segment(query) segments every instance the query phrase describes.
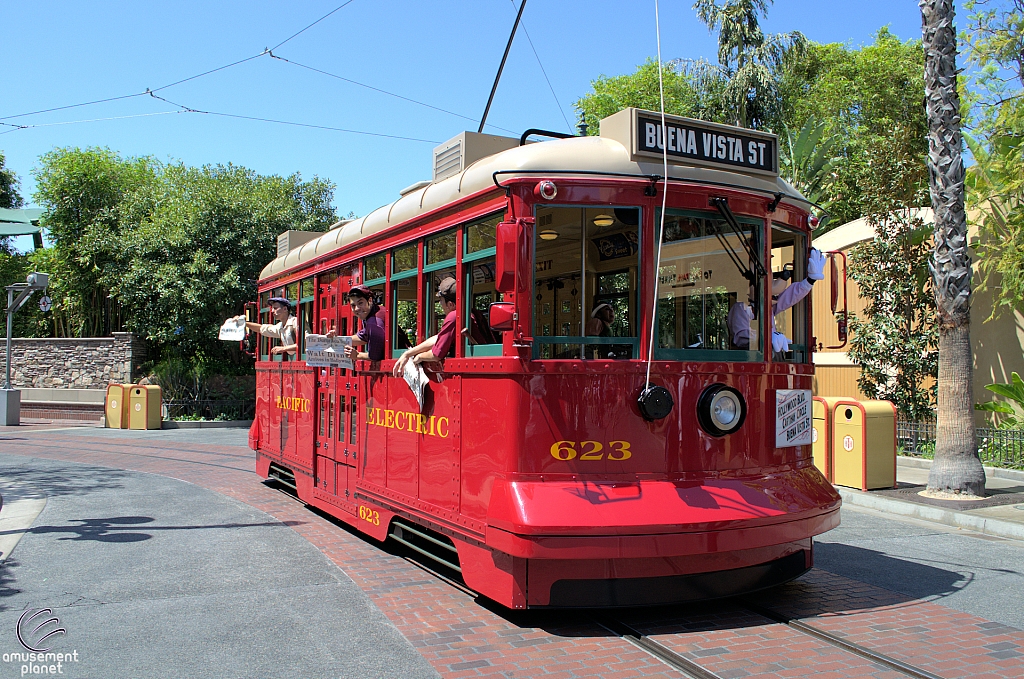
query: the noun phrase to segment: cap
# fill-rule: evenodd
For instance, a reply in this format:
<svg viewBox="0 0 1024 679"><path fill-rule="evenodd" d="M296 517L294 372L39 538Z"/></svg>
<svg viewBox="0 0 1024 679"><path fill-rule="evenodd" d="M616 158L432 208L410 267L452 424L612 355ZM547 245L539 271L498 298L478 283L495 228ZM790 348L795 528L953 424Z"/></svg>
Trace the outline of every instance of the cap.
<svg viewBox="0 0 1024 679"><path fill-rule="evenodd" d="M357 296L372 300L373 298L373 294L371 290L366 286L361 284L351 287L348 293L350 295L353 293L357 293Z"/></svg>
<svg viewBox="0 0 1024 679"><path fill-rule="evenodd" d="M598 314L603 308L607 308L614 311L610 304L606 303L600 303L594 308L591 314L591 318L596 318Z"/></svg>
<svg viewBox="0 0 1024 679"><path fill-rule="evenodd" d="M268 301L271 303L278 303L287 306L290 310L295 304L284 297L273 297Z"/></svg>
<svg viewBox="0 0 1024 679"><path fill-rule="evenodd" d="M437 297L447 296L451 296L455 295L457 284L456 280L451 277L447 277L441 281L438 286Z"/></svg>

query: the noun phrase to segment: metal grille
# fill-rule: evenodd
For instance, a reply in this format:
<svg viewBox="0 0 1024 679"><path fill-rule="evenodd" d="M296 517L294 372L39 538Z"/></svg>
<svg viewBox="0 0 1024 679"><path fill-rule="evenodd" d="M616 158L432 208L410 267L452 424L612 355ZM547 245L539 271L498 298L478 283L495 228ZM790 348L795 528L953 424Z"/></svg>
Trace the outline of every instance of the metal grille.
<svg viewBox="0 0 1024 679"><path fill-rule="evenodd" d="M979 456L984 464L1000 467L1024 469L1024 431L987 428L977 428L976 433ZM934 455L936 422L912 422L900 420L897 426L897 444L902 454L932 458Z"/></svg>
<svg viewBox="0 0 1024 679"><path fill-rule="evenodd" d="M187 401L165 401L163 405L165 409L165 419L173 420L177 419L192 420L196 419L215 420L254 420L255 406L255 400L189 400Z"/></svg>

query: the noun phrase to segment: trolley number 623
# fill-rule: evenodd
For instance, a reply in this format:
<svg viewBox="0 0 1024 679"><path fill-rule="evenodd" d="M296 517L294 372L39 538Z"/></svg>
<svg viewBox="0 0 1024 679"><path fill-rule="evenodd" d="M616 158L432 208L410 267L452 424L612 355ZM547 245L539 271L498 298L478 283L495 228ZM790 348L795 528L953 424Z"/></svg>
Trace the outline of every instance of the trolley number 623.
<svg viewBox="0 0 1024 679"><path fill-rule="evenodd" d="M551 456L560 461L569 461L577 458L582 461L597 461L605 459L616 461L623 461L629 459L632 455L629 441L609 441L607 446L608 450L605 450L605 444L599 441L589 440L577 442L564 440L555 442L550 449Z"/></svg>
<svg viewBox="0 0 1024 679"><path fill-rule="evenodd" d="M380 526L380 517L378 511L372 510L371 508L361 505L358 509L359 518L364 520L376 526Z"/></svg>

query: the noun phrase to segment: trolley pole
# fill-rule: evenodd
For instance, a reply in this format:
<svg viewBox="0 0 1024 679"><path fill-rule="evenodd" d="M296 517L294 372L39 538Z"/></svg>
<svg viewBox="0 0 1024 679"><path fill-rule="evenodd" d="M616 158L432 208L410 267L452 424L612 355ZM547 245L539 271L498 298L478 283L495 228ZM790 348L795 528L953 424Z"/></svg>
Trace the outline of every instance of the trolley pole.
<svg viewBox="0 0 1024 679"><path fill-rule="evenodd" d="M523 0L518 11L517 15L494 82L478 129L478 133L482 133L484 129L487 117L509 52L527 0Z"/></svg>

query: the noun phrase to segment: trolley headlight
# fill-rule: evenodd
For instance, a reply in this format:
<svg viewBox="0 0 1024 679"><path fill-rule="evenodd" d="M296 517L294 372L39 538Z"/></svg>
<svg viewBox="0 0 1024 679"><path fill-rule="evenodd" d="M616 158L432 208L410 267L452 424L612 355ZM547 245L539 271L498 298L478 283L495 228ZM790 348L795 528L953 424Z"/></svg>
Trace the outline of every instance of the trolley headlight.
<svg viewBox="0 0 1024 679"><path fill-rule="evenodd" d="M718 384L706 388L699 398L697 405L697 412L698 420L702 428L713 436L723 436L736 430L742 425L746 414L746 408L744 400L738 391L725 385Z"/></svg>

